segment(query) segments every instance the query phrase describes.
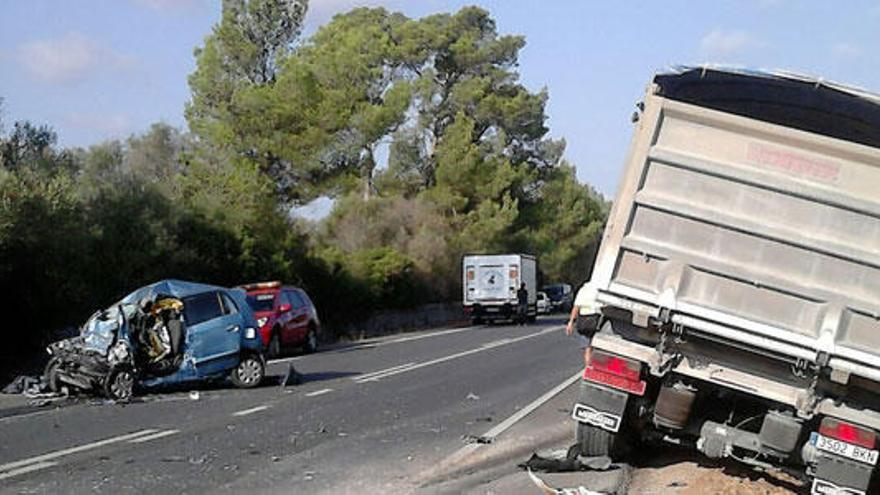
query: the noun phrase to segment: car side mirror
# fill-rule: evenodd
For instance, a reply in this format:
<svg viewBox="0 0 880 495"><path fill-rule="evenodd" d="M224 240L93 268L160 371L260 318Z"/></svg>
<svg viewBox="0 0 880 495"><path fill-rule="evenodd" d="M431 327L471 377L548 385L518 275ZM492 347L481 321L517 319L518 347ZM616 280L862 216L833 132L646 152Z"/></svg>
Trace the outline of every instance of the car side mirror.
<svg viewBox="0 0 880 495"><path fill-rule="evenodd" d="M287 303L280 305L279 310L280 313L285 313L291 311L292 307L291 304Z"/></svg>

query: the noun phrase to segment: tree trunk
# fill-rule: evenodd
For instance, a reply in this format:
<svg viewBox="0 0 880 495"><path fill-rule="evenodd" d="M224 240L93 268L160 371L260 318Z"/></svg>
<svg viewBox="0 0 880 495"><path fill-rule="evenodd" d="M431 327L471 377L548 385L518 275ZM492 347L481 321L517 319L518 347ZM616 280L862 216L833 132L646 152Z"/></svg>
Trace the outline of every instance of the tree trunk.
<svg viewBox="0 0 880 495"><path fill-rule="evenodd" d="M361 170L363 193L363 199L365 202L370 200L373 192L373 174L375 167L375 162L372 149L368 148L365 151L365 155L362 161Z"/></svg>

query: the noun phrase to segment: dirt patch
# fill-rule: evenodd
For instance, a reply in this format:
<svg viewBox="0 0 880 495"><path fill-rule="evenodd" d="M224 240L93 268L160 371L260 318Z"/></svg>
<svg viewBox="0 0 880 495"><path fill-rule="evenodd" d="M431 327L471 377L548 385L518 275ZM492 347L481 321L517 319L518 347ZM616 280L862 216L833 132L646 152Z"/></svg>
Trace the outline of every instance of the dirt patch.
<svg viewBox="0 0 880 495"><path fill-rule="evenodd" d="M652 467L640 468L633 471L629 494L662 494L701 495L707 494L728 495L789 495L797 493L800 482L780 473L762 473L741 469L719 466L706 466L693 461L681 461L661 467Z"/></svg>

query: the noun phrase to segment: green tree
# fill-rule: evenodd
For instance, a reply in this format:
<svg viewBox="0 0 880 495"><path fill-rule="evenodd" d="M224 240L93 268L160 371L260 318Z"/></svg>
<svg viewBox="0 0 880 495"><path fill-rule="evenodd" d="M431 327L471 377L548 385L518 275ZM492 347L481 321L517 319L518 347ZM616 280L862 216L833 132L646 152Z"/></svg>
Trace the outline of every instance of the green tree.
<svg viewBox="0 0 880 495"><path fill-rule="evenodd" d="M307 0L223 0L221 20L206 39L203 46L195 50L196 69L188 78L193 97L186 107L185 112L191 131L201 138L215 145L220 145L234 139L236 131L230 124L232 113L231 105L237 91L250 86L273 84L279 63L289 51L301 32L303 20L307 10Z"/></svg>

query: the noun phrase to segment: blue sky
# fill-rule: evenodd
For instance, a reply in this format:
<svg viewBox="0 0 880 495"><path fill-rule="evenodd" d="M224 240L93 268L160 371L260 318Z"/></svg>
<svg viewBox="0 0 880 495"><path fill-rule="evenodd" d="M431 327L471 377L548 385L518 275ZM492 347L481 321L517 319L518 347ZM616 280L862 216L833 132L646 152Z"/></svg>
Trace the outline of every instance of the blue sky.
<svg viewBox="0 0 880 495"><path fill-rule="evenodd" d="M749 0L702 2L669 0L661 2L562 0L448 0L312 0L307 21L307 34L339 12L361 5L380 5L416 17L439 11L454 11L464 5L477 4L492 12L500 32L526 35L527 45L521 55L519 70L526 85L536 90L546 86L550 92L549 125L553 136L568 139L567 158L578 167L578 178L613 196L631 132L630 115L653 73L673 65L712 62L803 72L880 91L880 1L846 1ZM0 97L4 97L3 122L25 119L54 126L65 146L83 146L145 130L151 122L162 121L184 128L183 107L189 96L186 78L194 66L192 51L206 36L219 15L220 0L30 0L5 3L0 21Z"/></svg>

